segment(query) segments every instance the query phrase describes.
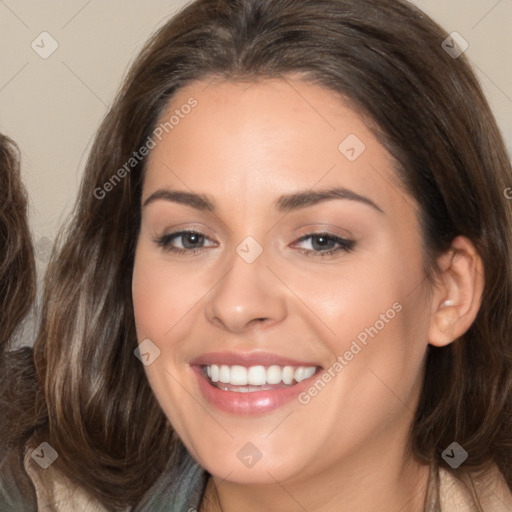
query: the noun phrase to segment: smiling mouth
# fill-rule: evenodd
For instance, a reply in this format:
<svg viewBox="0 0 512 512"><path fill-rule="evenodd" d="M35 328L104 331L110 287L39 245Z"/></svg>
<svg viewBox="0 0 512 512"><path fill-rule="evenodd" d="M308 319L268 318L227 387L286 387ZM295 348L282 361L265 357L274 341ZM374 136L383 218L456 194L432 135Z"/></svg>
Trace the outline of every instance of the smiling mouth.
<svg viewBox="0 0 512 512"><path fill-rule="evenodd" d="M289 388L305 380L310 378L320 370L320 367L314 366L284 366L276 365L264 366L260 365L247 367L239 365L221 365L213 364L211 365L201 365L201 371L205 377L212 386L223 391L246 393L278 389Z"/></svg>

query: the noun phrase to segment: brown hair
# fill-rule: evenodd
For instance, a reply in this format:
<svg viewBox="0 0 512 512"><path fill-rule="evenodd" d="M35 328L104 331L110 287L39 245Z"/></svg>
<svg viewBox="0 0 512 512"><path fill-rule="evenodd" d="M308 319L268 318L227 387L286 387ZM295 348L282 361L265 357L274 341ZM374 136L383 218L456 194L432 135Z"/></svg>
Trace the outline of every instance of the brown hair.
<svg viewBox="0 0 512 512"><path fill-rule="evenodd" d="M37 386L30 350L26 347L11 353L14 335L29 311L35 297L36 283L36 269L32 239L27 218L28 208L27 194L20 177L20 156L16 144L7 136L0 134L0 392L0 439L8 445L9 439L15 439L34 424L34 402ZM23 413L28 404L30 414Z"/></svg>
<svg viewBox="0 0 512 512"><path fill-rule="evenodd" d="M255 80L296 74L343 97L374 126L374 133L396 160L396 171L408 192L419 202L426 277L432 286L436 279L436 260L459 234L472 240L484 262L485 282L481 308L473 325L462 337L445 348L428 347L424 385L411 434L411 446L416 457L436 468L441 465L461 479L496 462L512 489L512 314L511 204L502 195L512 174L504 143L484 95L465 57L453 58L440 46L448 34L412 4L398 0L198 0L187 6L153 36L134 63L115 102L99 130L88 161L72 221L62 235L59 255L51 261L46 280L41 327L35 346L34 359L43 394L48 404L48 421L37 430L40 441L48 441L60 455L56 462L70 478L85 486L105 504L117 510L137 502L161 473L176 444L173 431L155 398L139 361L132 355L137 343L131 298L131 276L139 223L144 160L135 166L100 200L97 193L145 142L177 89L197 79ZM465 463L455 471L443 462L440 453L455 440L470 454Z"/></svg>
<svg viewBox="0 0 512 512"><path fill-rule="evenodd" d="M28 312L34 298L35 290L35 264L32 241L27 219L27 199L26 192L20 177L19 153L15 144L12 140L4 135L0 134L0 359L7 349L17 327Z"/></svg>

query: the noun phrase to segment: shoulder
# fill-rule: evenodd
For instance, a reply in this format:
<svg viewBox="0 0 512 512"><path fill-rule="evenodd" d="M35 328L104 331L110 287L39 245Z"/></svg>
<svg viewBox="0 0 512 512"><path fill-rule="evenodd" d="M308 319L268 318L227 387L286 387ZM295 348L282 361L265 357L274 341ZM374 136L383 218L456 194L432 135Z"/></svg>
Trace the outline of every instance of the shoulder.
<svg viewBox="0 0 512 512"><path fill-rule="evenodd" d="M24 469L23 462L23 447L8 446L0 446L0 511L34 512L37 510L37 506L35 490L33 485Z"/></svg>
<svg viewBox="0 0 512 512"><path fill-rule="evenodd" d="M53 512L109 512L109 509L96 500L83 488L75 484L62 473L50 461L59 454L51 453L51 447L43 445L36 446L35 442L29 442L26 447L23 458L24 467L35 488L38 510L46 510ZM207 474L193 459L185 448L180 444L169 461L168 469L158 480L148 492L143 500L136 507L130 508L125 512L187 512L191 509L198 510L206 486ZM41 465L37 464L38 460L45 462ZM171 503L173 508L168 508Z"/></svg>
<svg viewBox="0 0 512 512"><path fill-rule="evenodd" d="M37 508L35 490L33 485L24 468L23 458L24 454L24 443L22 433L23 427L20 423L20 415L19 396L23 391L24 380L16 378L30 363L31 349L26 347L14 352L0 352L0 511L35 512Z"/></svg>
<svg viewBox="0 0 512 512"><path fill-rule="evenodd" d="M93 500L82 490L72 485L65 477L49 464L48 454L44 452L46 448L38 446L31 437L34 430L43 425L46 419L46 410L41 400L41 393L39 389L32 357L32 347L23 347L15 351L0 353L0 512L34 512L41 510L52 512L105 512L103 508L97 507Z"/></svg>
<svg viewBox="0 0 512 512"><path fill-rule="evenodd" d="M473 485L484 512L508 512L512 511L512 493L503 475L499 470L497 466L493 465L490 469L483 474L479 476L472 477L471 481ZM448 470L440 468L439 472L440 482L440 500L441 510L449 512L477 512L468 488Z"/></svg>
<svg viewBox="0 0 512 512"><path fill-rule="evenodd" d="M46 443L37 446L31 440L26 446L23 459L24 467L35 488L38 510L47 510L53 512L109 512L104 506L87 493L84 489L70 481L65 475L52 465L59 455Z"/></svg>

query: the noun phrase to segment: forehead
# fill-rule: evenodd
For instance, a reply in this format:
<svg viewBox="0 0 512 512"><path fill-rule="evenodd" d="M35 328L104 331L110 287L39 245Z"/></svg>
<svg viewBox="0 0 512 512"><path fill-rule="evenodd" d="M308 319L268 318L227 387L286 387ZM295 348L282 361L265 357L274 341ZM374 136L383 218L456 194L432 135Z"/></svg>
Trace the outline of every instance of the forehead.
<svg viewBox="0 0 512 512"><path fill-rule="evenodd" d="M145 188L149 192L160 186L190 188L196 192L221 191L235 197L246 191L265 190L265 194L279 195L300 188L346 186L358 191L368 192L382 203L403 200L405 194L394 169L396 162L373 134L366 120L334 91L297 79L288 78L260 80L255 82L208 80L197 81L177 90L161 117L158 126L163 127L161 139L149 156ZM415 201L409 198L409 206Z"/></svg>

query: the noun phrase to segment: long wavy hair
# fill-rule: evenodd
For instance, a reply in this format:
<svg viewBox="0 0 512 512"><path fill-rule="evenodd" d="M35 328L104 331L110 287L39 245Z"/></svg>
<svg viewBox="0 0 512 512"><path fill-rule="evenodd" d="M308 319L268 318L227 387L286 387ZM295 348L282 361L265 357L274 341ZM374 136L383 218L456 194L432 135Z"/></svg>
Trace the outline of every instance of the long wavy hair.
<svg viewBox="0 0 512 512"><path fill-rule="evenodd" d="M141 190L146 159L142 159L118 180L109 181L146 142L176 90L198 79L255 80L295 75L334 92L368 120L376 137L396 160L396 173L411 196L419 203L426 279L434 286L438 270L436 260L459 234L471 239L484 263L485 281L481 307L468 332L444 348L428 347L423 389L410 434L410 445L416 458L430 465L433 475L440 465L471 487L471 476L497 464L512 489L512 246L512 207L503 193L512 182L512 170L502 136L478 82L464 54L456 59L441 46L448 34L421 11L404 0L197 0L184 8L154 34L134 62L112 106L101 125L88 160L74 213L58 242L59 249L51 261L46 278L40 330L34 348L33 363L39 386L34 400L45 404L45 414L34 418L34 407L25 409L32 419L31 427L16 433L21 440L32 434L41 442L47 441L58 451L57 467L114 511L136 504L160 475L180 442L153 395L142 366L132 353L137 345L131 290L132 269L141 213ZM470 455L456 471L445 464L440 455L455 439ZM438 497L438 481L432 478L428 493Z"/></svg>
<svg viewBox="0 0 512 512"><path fill-rule="evenodd" d="M0 411L0 440L15 439L34 425L34 410L29 408L35 403L34 399L38 385L34 378L35 373L31 359L30 349L24 348L12 351L16 334L34 302L36 289L36 268L33 243L28 220L28 197L21 179L20 168L20 152L14 141L5 135L0 134ZM27 406L31 412L27 413Z"/></svg>
<svg viewBox="0 0 512 512"><path fill-rule="evenodd" d="M16 144L7 136L0 134L0 359L8 349L16 329L29 310L35 295L35 263L32 239L28 223L28 200L25 188L21 180L20 171L20 155Z"/></svg>

